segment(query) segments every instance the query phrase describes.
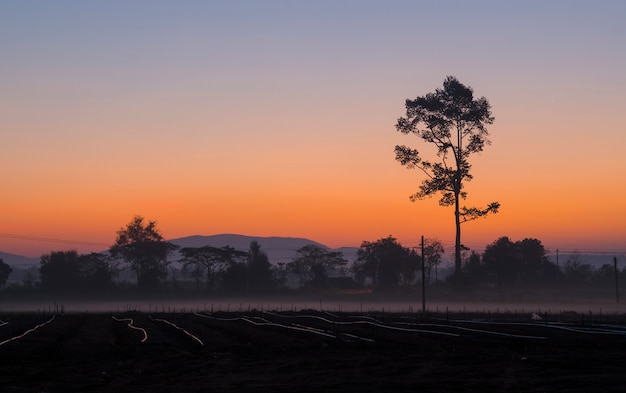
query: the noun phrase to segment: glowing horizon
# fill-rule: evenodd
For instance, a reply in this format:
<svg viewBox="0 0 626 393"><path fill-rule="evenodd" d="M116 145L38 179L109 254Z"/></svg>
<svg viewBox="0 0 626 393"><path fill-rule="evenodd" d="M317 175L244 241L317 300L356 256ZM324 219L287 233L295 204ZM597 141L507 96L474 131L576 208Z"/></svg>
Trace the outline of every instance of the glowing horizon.
<svg viewBox="0 0 626 393"><path fill-rule="evenodd" d="M391 235L407 246L415 246L421 236L442 240L450 256L454 239L453 209L438 207L436 198L411 203L408 197L418 189L422 176L399 165L394 159L394 145L405 144L429 153L432 149L417 138L398 134L393 125L404 112L404 101L439 89L446 75L453 75L491 103L495 122L489 129L492 144L470 159L474 180L467 185L469 207L500 201L500 213L462 225L462 243L477 251L504 235L514 240L537 238L550 250L626 251L626 165L623 108L626 101L626 53L623 49L626 2L547 4L535 0L521 4L437 4L397 1L384 3L343 2L285 3L271 0L257 4L206 2L176 4L160 1L116 2L81 4L60 2L36 4L5 3L0 5L0 36L5 60L0 66L0 116L3 125L0 134L0 234L112 244L116 232L136 215L156 221L165 238L230 233L258 236L305 237L332 247L355 246ZM83 252L100 250L95 246L40 242L0 236L0 251L35 257L67 246Z"/></svg>

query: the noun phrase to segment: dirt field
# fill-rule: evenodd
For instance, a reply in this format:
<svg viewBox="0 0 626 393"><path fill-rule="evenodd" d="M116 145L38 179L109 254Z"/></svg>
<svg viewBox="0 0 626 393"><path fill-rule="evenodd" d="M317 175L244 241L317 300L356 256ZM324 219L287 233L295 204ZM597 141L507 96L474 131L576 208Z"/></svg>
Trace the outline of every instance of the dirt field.
<svg viewBox="0 0 626 393"><path fill-rule="evenodd" d="M583 315L568 315L569 321L532 320L531 315L452 315L427 318L419 314L373 313L328 313L303 311L276 313L122 313L73 313L61 315L19 313L0 315L0 381L4 392L96 392L305 391L317 392L458 391L559 392L626 391L626 328L623 317L614 315L601 321L590 320Z"/></svg>

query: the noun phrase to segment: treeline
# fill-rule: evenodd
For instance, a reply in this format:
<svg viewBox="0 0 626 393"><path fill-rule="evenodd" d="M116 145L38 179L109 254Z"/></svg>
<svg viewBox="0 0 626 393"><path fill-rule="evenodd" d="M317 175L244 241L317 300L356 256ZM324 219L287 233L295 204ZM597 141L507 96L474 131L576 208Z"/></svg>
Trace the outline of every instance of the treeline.
<svg viewBox="0 0 626 393"><path fill-rule="evenodd" d="M251 242L248 250L237 250L228 246L220 247L206 246L181 248L164 240L153 221L145 223L143 217L137 216L126 226L118 231L115 242L107 253L79 255L75 250L52 252L41 257L38 282L28 277L21 285L13 285L5 290L77 294L101 294L130 289L143 292L168 291L249 295L266 294L293 288L303 289L368 288L379 290L402 287L409 288L421 286L422 278L427 285L449 286L458 289L575 288L614 288L616 282L626 284L626 268L619 271L609 262L597 269L574 254L558 266L550 260L540 240L528 238L515 242L503 236L487 246L482 254L465 249L462 272L439 280L433 274L441 263L445 250L440 241L425 239L423 250L404 247L392 236L372 242L363 241L352 264L342 254L311 244L296 250L296 255L290 262L273 264L257 242ZM0 259L0 287L4 286L13 269ZM127 280L121 278L122 271L131 271L135 279ZM174 254L178 256L176 269L170 262Z"/></svg>

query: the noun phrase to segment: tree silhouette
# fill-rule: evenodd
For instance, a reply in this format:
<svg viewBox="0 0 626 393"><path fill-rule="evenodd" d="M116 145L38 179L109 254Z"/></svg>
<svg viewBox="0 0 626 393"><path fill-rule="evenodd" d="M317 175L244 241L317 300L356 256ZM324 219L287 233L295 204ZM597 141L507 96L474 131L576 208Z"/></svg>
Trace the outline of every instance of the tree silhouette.
<svg viewBox="0 0 626 393"><path fill-rule="evenodd" d="M41 286L43 290L53 292L70 292L78 289L81 280L79 268L79 255L74 249L70 251L58 251L43 255L40 260L40 274Z"/></svg>
<svg viewBox="0 0 626 393"><path fill-rule="evenodd" d="M443 245L439 240L435 239L425 239L424 255L425 269L426 278L426 282L430 283L432 275L432 269L437 267L441 262L442 256L445 252Z"/></svg>
<svg viewBox="0 0 626 393"><path fill-rule="evenodd" d="M466 199L467 193L463 191L464 183L471 180L469 158L471 154L481 152L486 144L490 143L486 126L494 121L489 102L483 97L475 99L471 88L462 84L455 77L449 76L444 80L443 88L411 100L406 100L406 116L398 119L396 129L404 134L412 134L435 146L438 161L424 160L418 150L402 145L395 146L396 160L409 169L418 169L426 175L420 186L420 191L410 196L412 202L441 192L440 206L454 206L456 232L455 243L455 274L461 273L461 223L473 220L491 213L496 213L500 205L495 201L483 208L460 206L460 200Z"/></svg>
<svg viewBox="0 0 626 393"><path fill-rule="evenodd" d="M111 257L116 258L120 257L130 264L132 270L136 273L137 279L137 286L143 290L151 290L158 289L161 280L167 276L167 256L178 247L163 240L163 237L157 229L155 221L149 221L146 225L142 216L135 216L126 226L117 231L116 239L114 244L110 249Z"/></svg>
<svg viewBox="0 0 626 393"><path fill-rule="evenodd" d="M363 241L357 253L357 259L352 267L353 272L357 281L363 283L367 278L371 279L373 287L380 288L387 288L398 285L401 280L407 285L414 277L419 263L419 257L409 249L404 247L394 238L390 236L374 242Z"/></svg>
<svg viewBox="0 0 626 393"><path fill-rule="evenodd" d="M0 287L4 286L6 283L12 271L13 270L11 266L4 262L4 261L1 257L0 260Z"/></svg>
<svg viewBox="0 0 626 393"><path fill-rule="evenodd" d="M579 253L574 253L568 257L563 266L563 276L566 285L578 287L582 287L590 285L593 275L593 267L587 262L584 259Z"/></svg>
<svg viewBox="0 0 626 393"><path fill-rule="evenodd" d="M298 253L292 262L287 263L287 269L298 276L302 285L316 287L326 287L329 273L333 270L347 265L347 260L343 257L343 253L334 251L330 251L322 247L312 244L308 244L295 251Z"/></svg>
<svg viewBox="0 0 626 393"><path fill-rule="evenodd" d="M79 264L78 269L82 284L86 290L93 292L99 291L101 292L107 289L111 286L114 272L110 264L110 258L105 255L97 253L89 253L91 254L80 255L78 261Z"/></svg>
<svg viewBox="0 0 626 393"><path fill-rule="evenodd" d="M539 286L554 283L557 275L557 267L548 260L546 251L540 240L530 238L526 238L520 241L512 242L506 235L486 246L482 260L482 269L485 281L490 281L499 288L521 286Z"/></svg>
<svg viewBox="0 0 626 393"><path fill-rule="evenodd" d="M206 287L209 291L214 289L218 276L228 269L231 265L248 256L248 252L238 251L231 247L225 246L220 248L209 246L201 247L187 247L180 250L182 257L180 261L186 269L191 270L192 275L198 279L202 272L206 272Z"/></svg>
<svg viewBox="0 0 626 393"><path fill-rule="evenodd" d="M271 265L268 256L261 248L260 244L256 241L251 241L249 248L246 279L248 292L257 293L268 291L273 286Z"/></svg>

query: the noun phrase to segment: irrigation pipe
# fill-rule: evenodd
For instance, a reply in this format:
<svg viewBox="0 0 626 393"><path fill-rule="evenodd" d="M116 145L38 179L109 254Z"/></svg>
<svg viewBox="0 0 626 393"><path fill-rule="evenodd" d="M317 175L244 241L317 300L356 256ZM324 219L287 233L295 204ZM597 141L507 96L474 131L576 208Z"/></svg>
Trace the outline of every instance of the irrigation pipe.
<svg viewBox="0 0 626 393"><path fill-rule="evenodd" d="M375 342L375 340L363 337L362 337L352 334L341 332L340 335L343 336L356 340L360 340L370 342ZM293 324L292 326L299 327L301 328L319 332L327 332L327 331L309 326L297 324Z"/></svg>
<svg viewBox="0 0 626 393"><path fill-rule="evenodd" d="M336 336L331 334L326 333L310 329L300 328L302 327L289 326L271 322L264 320L261 322L256 322L251 319L247 317L224 318L220 318L212 316L202 314L198 313L193 313L196 315L203 318L212 319L222 321L230 321L228 322L237 321L244 321L252 324L258 326L274 326L293 330L316 334L331 338L336 338Z"/></svg>
<svg viewBox="0 0 626 393"><path fill-rule="evenodd" d="M548 324L544 326L551 328L564 330L578 333L589 334L612 335L617 335L626 336L626 332L619 330L604 330L596 329L580 328L576 328L559 325Z"/></svg>
<svg viewBox="0 0 626 393"><path fill-rule="evenodd" d="M18 336L8 339L2 342L0 342L0 346L1 346L7 343L21 338L32 332L45 325L52 322L55 318L54 314L49 320L41 324L37 325L33 328L28 330L22 334Z"/></svg>
<svg viewBox="0 0 626 393"><path fill-rule="evenodd" d="M288 316L284 316L279 314L271 313L267 314L287 318L308 318L321 320L327 323L333 324L344 325L349 325L364 324L382 328L387 329L407 332L440 335L455 337L459 337L459 334L431 330L402 328L385 324L373 318L366 318L372 320L350 321L334 321L315 315L306 315Z"/></svg>
<svg viewBox="0 0 626 393"><path fill-rule="evenodd" d="M426 326L439 327L467 331L477 333L481 333L490 335L494 335L506 337L526 339L546 340L548 337L538 336L532 336L515 334L499 332L487 330L477 329L470 328L452 325L430 324L422 324L402 323L404 324L422 326Z"/></svg>
<svg viewBox="0 0 626 393"><path fill-rule="evenodd" d="M113 319L120 322L128 322L127 326L131 328L132 329L138 330L142 332L144 336L140 343L142 343L146 341L148 337L146 330L142 328L134 326L133 323L134 323L133 319L129 318L127 318L119 319L114 316L112 316Z"/></svg>
<svg viewBox="0 0 626 393"><path fill-rule="evenodd" d="M194 316L195 315L202 318L212 319L222 321L236 321L241 320L241 317L225 318L221 318L208 315L199 313L198 312L194 312Z"/></svg>
<svg viewBox="0 0 626 393"><path fill-rule="evenodd" d="M317 329L313 329L303 328L296 326L289 326L268 321L261 318L261 322L256 322L246 317L241 317L242 320L255 325L260 326L274 326L284 328L291 330L301 331L315 334L330 338L338 338L334 335L320 331Z"/></svg>
<svg viewBox="0 0 626 393"><path fill-rule="evenodd" d="M154 319L150 316L150 320L162 322L174 327L190 337L200 344L200 346L204 346L203 342L196 336L184 329L185 328L180 327L173 323L164 319Z"/></svg>
<svg viewBox="0 0 626 393"><path fill-rule="evenodd" d="M450 322L461 323L502 325L519 326L531 326L558 329L577 333L590 334L613 335L619 335L626 336L626 327L622 327L621 329L613 330L586 328L582 328L570 327L563 324L554 322L548 323L527 323L505 322L472 321L454 320ZM599 327L611 327L616 328L619 326L613 325L599 325Z"/></svg>

